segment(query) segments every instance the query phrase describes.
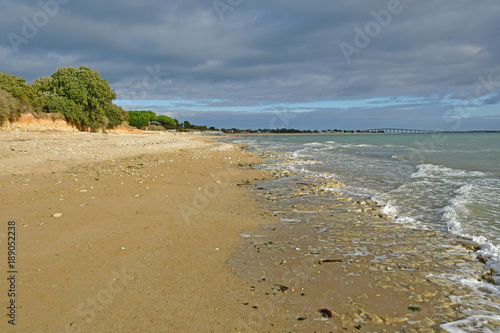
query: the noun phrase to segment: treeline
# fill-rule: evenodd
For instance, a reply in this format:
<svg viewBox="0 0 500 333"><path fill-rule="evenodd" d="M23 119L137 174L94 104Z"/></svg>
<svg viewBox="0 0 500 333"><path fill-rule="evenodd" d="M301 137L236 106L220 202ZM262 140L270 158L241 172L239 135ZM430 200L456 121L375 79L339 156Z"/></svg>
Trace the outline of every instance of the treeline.
<svg viewBox="0 0 500 333"><path fill-rule="evenodd" d="M189 121L180 122L176 119L174 119L164 115L157 116L153 111L147 110L133 110L127 111L128 117L128 121L129 125L141 129L156 130L175 129L178 131L187 131L192 130L205 131L209 129L205 126L192 125Z"/></svg>
<svg viewBox="0 0 500 333"><path fill-rule="evenodd" d="M256 130L248 129L240 129L234 128L228 129L222 128L221 131L225 133L274 133L272 134L281 133L297 134L302 133L321 133L317 130L309 130L289 129L285 128L277 129L260 129Z"/></svg>
<svg viewBox="0 0 500 333"><path fill-rule="evenodd" d="M79 68L67 67L57 69L50 77L42 77L34 80L32 84L27 84L25 79L5 73L0 73L0 125L8 119L14 121L21 114L27 112L36 112L59 113L63 115L67 121L82 130L90 130L94 131L116 127L128 119L127 113L120 107L112 103L116 98L116 94L111 88L108 82L100 77L99 73L85 66L80 66Z"/></svg>
<svg viewBox="0 0 500 333"><path fill-rule="evenodd" d="M366 131L358 130L341 130L337 129L331 130L332 129L324 130L308 130L290 129L286 128L276 129L259 129L255 130L249 129L240 129L234 128L228 129L222 128L221 131L225 133L267 133L278 134L278 133L282 134L286 133L291 134L308 134L331 133L362 133Z"/></svg>
<svg viewBox="0 0 500 333"><path fill-rule="evenodd" d="M151 125L161 125L167 128L175 128L178 122L176 120L166 116L160 115L162 116L158 116L153 112L148 110L146 111L127 111L128 115L128 121L129 125L135 127L139 129L145 129Z"/></svg>

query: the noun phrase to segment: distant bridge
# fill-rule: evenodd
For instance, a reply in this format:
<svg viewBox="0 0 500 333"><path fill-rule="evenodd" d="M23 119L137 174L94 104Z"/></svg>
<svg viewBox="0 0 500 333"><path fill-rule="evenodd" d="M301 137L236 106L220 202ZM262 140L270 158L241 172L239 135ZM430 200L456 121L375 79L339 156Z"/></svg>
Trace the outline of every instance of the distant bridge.
<svg viewBox="0 0 500 333"><path fill-rule="evenodd" d="M427 134L438 133L441 131L431 130L407 129L395 128L378 128L376 129L367 129L362 131L362 132L369 133L374 133L393 134L397 133L402 134Z"/></svg>

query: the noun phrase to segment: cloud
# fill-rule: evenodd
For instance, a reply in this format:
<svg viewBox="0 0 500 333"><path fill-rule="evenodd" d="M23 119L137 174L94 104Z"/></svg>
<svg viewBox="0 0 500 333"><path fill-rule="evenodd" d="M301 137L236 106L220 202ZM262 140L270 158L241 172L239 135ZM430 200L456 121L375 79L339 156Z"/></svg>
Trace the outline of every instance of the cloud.
<svg viewBox="0 0 500 333"><path fill-rule="evenodd" d="M348 63L339 45L343 42L356 47L356 31L364 31L378 22L375 16L388 11L393 0L349 1L257 0L236 2L221 18L212 1L178 0L163 2L151 1L72 1L59 5L58 13L49 19L28 42L17 45L20 52L14 53L7 33L21 35L25 19L32 22L35 14L44 12L40 2L24 1L6 2L0 14L0 30L5 32L0 40L1 70L24 77L30 81L38 77L49 75L59 67L86 65L100 72L111 84L120 99L143 100L223 100L222 104L233 107L261 106L264 111L267 106L282 103L291 104L330 100L364 100L372 98L398 98L412 96L423 101L448 98L467 99L473 95L481 77L500 77L500 41L497 32L500 28L500 2L492 0L474 2L463 0L446 0L438 2L422 2L399 0L398 14L391 14L390 21L369 37L369 43L352 56L352 61ZM160 84L153 84L148 68L157 68L161 71ZM442 103L434 103L438 109L425 116L445 114ZM406 112L392 114L395 118L406 121ZM491 97L487 103L498 104L498 97ZM42 3L53 3L60 0L42 0ZM150 84L146 90L144 83L149 78ZM244 117L237 112L233 117ZM371 111L382 112L378 107Z"/></svg>

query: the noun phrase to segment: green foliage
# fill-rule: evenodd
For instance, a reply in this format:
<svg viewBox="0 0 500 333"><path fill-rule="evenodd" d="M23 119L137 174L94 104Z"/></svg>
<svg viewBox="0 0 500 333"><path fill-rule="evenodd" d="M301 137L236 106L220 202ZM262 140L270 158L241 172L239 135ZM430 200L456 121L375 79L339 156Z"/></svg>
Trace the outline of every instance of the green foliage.
<svg viewBox="0 0 500 333"><path fill-rule="evenodd" d="M43 100L43 111L50 113L61 113L65 118L67 122L74 124L81 129L86 127L90 127L90 121L87 115L83 110L83 108L71 100L52 93L45 92L47 93L42 94L40 98Z"/></svg>
<svg viewBox="0 0 500 333"><path fill-rule="evenodd" d="M17 115L21 110L19 102L8 92L4 90L0 89L0 126L6 121Z"/></svg>
<svg viewBox="0 0 500 333"><path fill-rule="evenodd" d="M52 75L52 80L49 84L49 91L57 95L73 101L76 105L81 107L88 120L86 123L76 123L80 126L87 126L94 130L107 128L108 124L108 120L106 116L106 110L116 97L116 94L112 91L108 82L100 77L99 73L85 66L80 66L80 68L66 67L57 69Z"/></svg>
<svg viewBox="0 0 500 333"><path fill-rule="evenodd" d="M52 77L42 77L35 79L32 84L33 87L37 93L49 92L52 88L53 82L54 81Z"/></svg>
<svg viewBox="0 0 500 333"><path fill-rule="evenodd" d="M115 105L115 104L110 103L106 106L105 113L105 114L108 120L108 123L107 128L114 128L120 125L126 120L128 119L128 114L120 107Z"/></svg>
<svg viewBox="0 0 500 333"><path fill-rule="evenodd" d="M26 80L22 78L12 75L5 73L0 73L0 89L4 90L12 95L16 99L23 104L30 104L34 101L36 97L36 93L34 88L30 84L25 84Z"/></svg>
<svg viewBox="0 0 500 333"><path fill-rule="evenodd" d="M128 121L130 126L136 127L136 128L140 129L150 125L156 125L160 124L165 128L177 126L178 122L174 119L163 115L157 116L154 112L149 110L141 111L131 110L133 111L127 111L129 117Z"/></svg>
<svg viewBox="0 0 500 333"><path fill-rule="evenodd" d="M161 115L156 117L155 121L159 123L164 126L166 126L175 127L177 124L177 122L173 119L169 117L164 115Z"/></svg>
<svg viewBox="0 0 500 333"><path fill-rule="evenodd" d="M156 114L152 113L154 114L154 118L151 115L152 111L127 111L129 117L128 121L130 126L136 127L136 128L140 129L144 127L149 125L150 119L156 119Z"/></svg>

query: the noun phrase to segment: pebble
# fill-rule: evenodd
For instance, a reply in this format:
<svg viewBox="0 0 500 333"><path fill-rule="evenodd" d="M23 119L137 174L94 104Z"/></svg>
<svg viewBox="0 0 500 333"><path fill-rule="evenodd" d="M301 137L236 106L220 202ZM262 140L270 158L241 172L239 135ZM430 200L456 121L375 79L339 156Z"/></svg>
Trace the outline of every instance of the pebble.
<svg viewBox="0 0 500 333"><path fill-rule="evenodd" d="M60 217L64 214L60 213L55 213L51 215L53 216L51 217L58 218Z"/></svg>

